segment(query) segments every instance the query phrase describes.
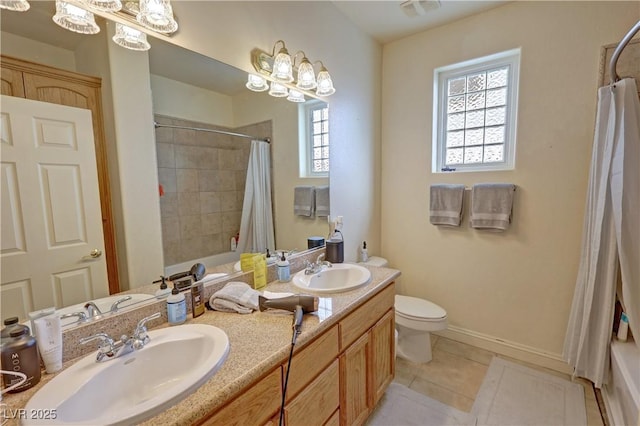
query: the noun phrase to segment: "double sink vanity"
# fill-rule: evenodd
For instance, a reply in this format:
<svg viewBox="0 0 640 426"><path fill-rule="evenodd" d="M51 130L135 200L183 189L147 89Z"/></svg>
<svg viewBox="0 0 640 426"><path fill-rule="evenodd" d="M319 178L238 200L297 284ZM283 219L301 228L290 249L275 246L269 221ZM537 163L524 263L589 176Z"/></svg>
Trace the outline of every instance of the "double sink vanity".
<svg viewBox="0 0 640 426"><path fill-rule="evenodd" d="M46 424L241 425L278 424L292 335L292 314L284 311L257 311L247 315L210 311L179 326L168 327L166 313L166 301L162 300L64 331L64 369L56 374L46 374L38 385L21 393L5 396L5 417L15 417L55 410L55 419L41 419L39 424ZM338 264L311 274L304 274L304 261L314 261L324 249L317 249L298 256L292 260L292 272L299 271L290 283L276 282L274 266L268 269L269 284L264 291L315 294L319 296L318 312L305 314L292 359L287 385L284 418L285 425L342 425L363 424L394 377L394 281L401 273L392 269ZM114 337L139 329L149 327L148 339L131 352L106 362L96 362L97 343L80 345L79 340L102 332ZM211 282L205 289L205 299L230 281L241 281L252 284L252 272ZM14 418L7 424L31 423ZM161 318L152 319L158 311Z"/></svg>

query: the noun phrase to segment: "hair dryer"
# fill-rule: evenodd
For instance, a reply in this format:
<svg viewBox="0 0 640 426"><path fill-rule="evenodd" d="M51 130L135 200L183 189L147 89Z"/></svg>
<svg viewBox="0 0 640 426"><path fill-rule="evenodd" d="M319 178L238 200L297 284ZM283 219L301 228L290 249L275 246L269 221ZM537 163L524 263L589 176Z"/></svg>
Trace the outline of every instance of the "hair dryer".
<svg viewBox="0 0 640 426"><path fill-rule="evenodd" d="M294 313L293 325L292 326L294 331L292 339L292 345L295 344L296 338L300 331L304 313L307 313L317 311L319 302L318 297L310 295L295 295L286 297L273 299L268 299L262 296L259 296L259 308L261 312L267 309L280 309L290 311Z"/></svg>
<svg viewBox="0 0 640 426"><path fill-rule="evenodd" d="M190 270L173 274L168 279L172 281L183 278L189 276L193 276L194 281L199 281L205 276L206 272L206 267L201 263L197 263L192 266Z"/></svg>

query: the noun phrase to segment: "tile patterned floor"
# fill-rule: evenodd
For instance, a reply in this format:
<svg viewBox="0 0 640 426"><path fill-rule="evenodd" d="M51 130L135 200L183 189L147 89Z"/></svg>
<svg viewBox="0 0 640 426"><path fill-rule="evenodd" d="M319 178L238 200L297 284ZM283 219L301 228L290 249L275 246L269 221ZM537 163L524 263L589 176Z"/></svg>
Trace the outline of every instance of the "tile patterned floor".
<svg viewBox="0 0 640 426"><path fill-rule="evenodd" d="M561 377L569 379L568 375L526 363L465 344L441 337L432 334L431 338L432 344L433 358L431 362L426 364L417 364L398 358L396 360L396 382L448 405L466 412L470 412L493 355L542 371ZM603 426L604 422L599 409L595 394L590 382L582 379L575 380L584 386L587 412L587 426Z"/></svg>

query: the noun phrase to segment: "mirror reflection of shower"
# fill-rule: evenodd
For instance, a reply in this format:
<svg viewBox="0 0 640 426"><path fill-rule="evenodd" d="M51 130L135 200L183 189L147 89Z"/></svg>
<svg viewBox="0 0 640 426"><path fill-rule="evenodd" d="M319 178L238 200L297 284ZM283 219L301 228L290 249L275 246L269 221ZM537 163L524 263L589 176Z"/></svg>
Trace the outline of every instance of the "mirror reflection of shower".
<svg viewBox="0 0 640 426"><path fill-rule="evenodd" d="M209 259L208 265L236 261L241 250L231 251L231 242L240 232L246 182L252 139L271 139L271 121L262 122L233 129L155 114L156 140L164 258L165 267L199 259ZM271 230L274 225L271 218Z"/></svg>

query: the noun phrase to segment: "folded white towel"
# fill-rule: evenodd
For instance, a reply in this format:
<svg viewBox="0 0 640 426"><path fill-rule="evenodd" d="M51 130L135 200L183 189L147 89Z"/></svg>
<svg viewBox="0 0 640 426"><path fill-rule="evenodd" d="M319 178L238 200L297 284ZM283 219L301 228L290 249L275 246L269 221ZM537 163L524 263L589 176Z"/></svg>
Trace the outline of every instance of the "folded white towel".
<svg viewBox="0 0 640 426"><path fill-rule="evenodd" d="M315 188L312 186L298 186L294 188L294 214L296 215L310 217L314 215L315 206L314 202L315 200Z"/></svg>
<svg viewBox="0 0 640 426"><path fill-rule="evenodd" d="M514 193L516 186L512 184L502 183L489 183L487 184L477 184L473 186L472 193L471 224L472 228L505 230L509 227L513 205Z"/></svg>
<svg viewBox="0 0 640 426"><path fill-rule="evenodd" d="M430 223L436 225L460 226L462 214L464 192L465 186L456 184L435 184L430 186Z"/></svg>
<svg viewBox="0 0 640 426"><path fill-rule="evenodd" d="M330 212L330 193L329 186L316 186L315 189L315 204L316 216L321 217L325 217L329 216Z"/></svg>
<svg viewBox="0 0 640 426"><path fill-rule="evenodd" d="M246 314L258 309L258 298L260 293L245 283L241 282L230 282L221 289L213 294L208 301L212 309L227 312L236 312Z"/></svg>

